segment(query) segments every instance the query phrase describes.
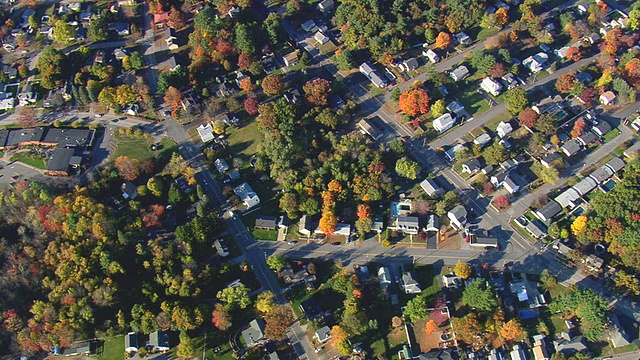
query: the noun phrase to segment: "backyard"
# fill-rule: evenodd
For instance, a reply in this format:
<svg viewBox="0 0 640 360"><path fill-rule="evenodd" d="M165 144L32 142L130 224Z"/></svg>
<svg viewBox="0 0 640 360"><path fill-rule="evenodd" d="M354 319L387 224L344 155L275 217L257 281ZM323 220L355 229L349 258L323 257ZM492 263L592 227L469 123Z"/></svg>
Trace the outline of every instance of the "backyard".
<svg viewBox="0 0 640 360"><path fill-rule="evenodd" d="M124 335L113 337L104 340L103 346L98 349L96 356L97 360L108 360L119 359L123 358L124 350L125 352L124 339Z"/></svg>

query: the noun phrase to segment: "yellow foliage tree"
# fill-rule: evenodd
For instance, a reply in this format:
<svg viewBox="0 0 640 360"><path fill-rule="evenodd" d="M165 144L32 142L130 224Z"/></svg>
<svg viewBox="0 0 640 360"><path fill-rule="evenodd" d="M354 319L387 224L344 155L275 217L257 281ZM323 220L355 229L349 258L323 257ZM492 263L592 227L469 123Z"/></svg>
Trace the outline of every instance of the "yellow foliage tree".
<svg viewBox="0 0 640 360"><path fill-rule="evenodd" d="M331 337L330 341L332 346L336 346L341 343L345 341L349 338L349 336L344 329L337 325L336 325L334 326L333 326L330 332Z"/></svg>
<svg viewBox="0 0 640 360"><path fill-rule="evenodd" d="M582 232L585 228L586 227L588 218L586 216L582 215L577 217L571 225L571 230L573 235L575 236Z"/></svg>
<svg viewBox="0 0 640 360"><path fill-rule="evenodd" d="M455 274L463 279L467 279L471 276L472 272L472 267L468 264L464 262L459 262L455 265L454 270L453 270Z"/></svg>
<svg viewBox="0 0 640 360"><path fill-rule="evenodd" d="M502 26L509 22L509 17L506 9L502 7L495 12L496 22L500 25Z"/></svg>

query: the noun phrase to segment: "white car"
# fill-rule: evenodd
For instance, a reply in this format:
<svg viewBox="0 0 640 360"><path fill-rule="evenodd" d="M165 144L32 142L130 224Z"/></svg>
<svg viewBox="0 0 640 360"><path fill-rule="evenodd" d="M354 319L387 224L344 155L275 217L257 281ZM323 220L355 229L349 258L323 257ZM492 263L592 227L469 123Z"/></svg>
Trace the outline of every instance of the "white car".
<svg viewBox="0 0 640 360"><path fill-rule="evenodd" d="M104 116L104 114L98 113L99 114L94 114L95 119L96 118L100 118Z"/></svg>

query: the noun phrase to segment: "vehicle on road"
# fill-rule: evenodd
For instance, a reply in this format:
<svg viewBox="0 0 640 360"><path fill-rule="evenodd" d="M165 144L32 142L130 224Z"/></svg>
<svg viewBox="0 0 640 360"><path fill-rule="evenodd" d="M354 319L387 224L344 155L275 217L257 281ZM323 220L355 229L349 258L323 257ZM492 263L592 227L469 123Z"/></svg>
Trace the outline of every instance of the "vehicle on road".
<svg viewBox="0 0 640 360"><path fill-rule="evenodd" d="M94 114L94 117L99 118L103 117L105 115L101 113L97 113L99 114Z"/></svg>
<svg viewBox="0 0 640 360"><path fill-rule="evenodd" d="M289 241L288 244L291 245L295 245L299 242L297 241L293 240L295 241Z"/></svg>
<svg viewBox="0 0 640 360"><path fill-rule="evenodd" d="M342 244L339 242L332 242L331 245L337 246Z"/></svg>

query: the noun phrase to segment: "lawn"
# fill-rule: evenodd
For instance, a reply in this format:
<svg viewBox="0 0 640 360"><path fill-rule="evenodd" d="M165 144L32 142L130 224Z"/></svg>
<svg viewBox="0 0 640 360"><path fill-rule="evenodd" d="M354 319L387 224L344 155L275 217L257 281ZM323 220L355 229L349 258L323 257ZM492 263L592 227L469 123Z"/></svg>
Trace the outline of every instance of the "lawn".
<svg viewBox="0 0 640 360"><path fill-rule="evenodd" d="M114 158L121 156L125 156L140 160L144 160L156 157L160 158L162 163L168 162L172 153L177 151L177 144L172 140L164 138L160 142L160 149L156 151L151 150L151 147L154 141L150 135L135 131L134 132L118 130L112 136L118 141L114 153Z"/></svg>
<svg viewBox="0 0 640 360"><path fill-rule="evenodd" d="M604 142L607 143L612 140L619 135L620 135L621 131L617 128L615 128L605 134L603 137Z"/></svg>
<svg viewBox="0 0 640 360"><path fill-rule="evenodd" d="M490 108L489 104L482 95L475 90L475 86L470 88L472 89L465 92L461 92L458 98L459 100L464 106L471 116L476 116L481 114L485 112Z"/></svg>
<svg viewBox="0 0 640 360"><path fill-rule="evenodd" d="M495 131L495 130L500 122L505 121L505 122L511 120L512 116L509 111L505 111L500 114L496 116L484 124L484 127L491 130L491 131Z"/></svg>
<svg viewBox="0 0 640 360"><path fill-rule="evenodd" d="M104 339L104 343L102 348L98 349L98 353L96 356L97 359L102 360L107 360L122 359L124 355L125 350L124 345L124 335L106 339Z"/></svg>
<svg viewBox="0 0 640 360"><path fill-rule="evenodd" d="M227 128L227 133L228 135L227 140L230 145L230 152L235 155L241 157L247 164L251 156L257 153L259 143L265 138L259 129L256 121L251 121L251 122L239 128L231 127Z"/></svg>
<svg viewBox="0 0 640 360"><path fill-rule="evenodd" d="M10 161L16 161L35 167L40 169L44 169L46 165L46 159L41 156L39 152L24 151L14 154L16 155L11 156Z"/></svg>
<svg viewBox="0 0 640 360"><path fill-rule="evenodd" d="M278 232L276 230L254 229L253 228L252 233L252 234L256 239L261 240L276 241Z"/></svg>
<svg viewBox="0 0 640 360"><path fill-rule="evenodd" d="M221 334L216 332L213 336L208 336L205 345L207 349L205 353L205 359L210 360L214 359L229 360L236 359L229 343L227 336ZM211 335L211 333L207 334Z"/></svg>

